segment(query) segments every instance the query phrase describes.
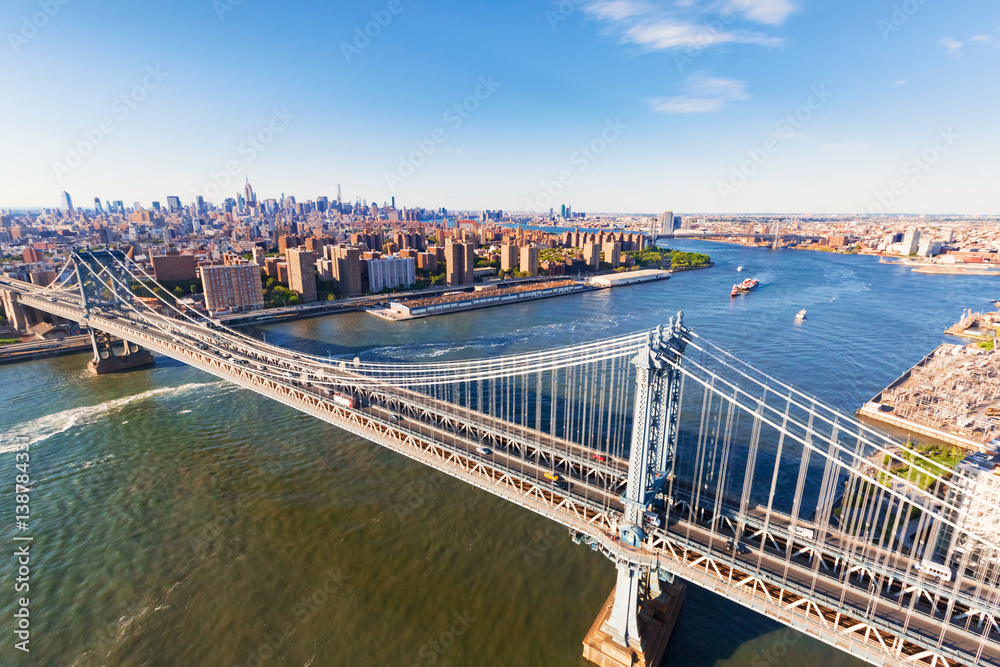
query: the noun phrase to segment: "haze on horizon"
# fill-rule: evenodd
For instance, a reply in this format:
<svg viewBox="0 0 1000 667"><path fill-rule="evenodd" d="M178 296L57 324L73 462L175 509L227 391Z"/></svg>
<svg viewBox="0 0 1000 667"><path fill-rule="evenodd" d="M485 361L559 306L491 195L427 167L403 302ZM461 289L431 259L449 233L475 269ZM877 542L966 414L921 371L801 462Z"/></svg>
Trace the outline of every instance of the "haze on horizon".
<svg viewBox="0 0 1000 667"><path fill-rule="evenodd" d="M187 204L199 194L216 203L236 193L248 175L260 197L334 198L340 182L345 198L452 209L557 210L563 202L577 211L838 213L997 214L995 150L1000 134L995 118L1000 92L991 75L1000 63L1000 6L985 0L957 3L781 0L592 0L418 3L406 0L290 5L241 0L184 0L160 6L111 0L80 4L69 0L13 0L0 7L4 39L0 52L5 94L0 102L0 207L56 207L64 189L84 208L96 197L144 203L176 195Z"/></svg>

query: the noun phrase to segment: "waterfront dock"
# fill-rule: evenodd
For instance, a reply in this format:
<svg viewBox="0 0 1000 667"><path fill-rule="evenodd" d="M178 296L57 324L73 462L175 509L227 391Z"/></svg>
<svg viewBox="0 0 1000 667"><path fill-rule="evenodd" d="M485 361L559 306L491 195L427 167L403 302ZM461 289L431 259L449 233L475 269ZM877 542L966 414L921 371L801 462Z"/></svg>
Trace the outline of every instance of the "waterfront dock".
<svg viewBox="0 0 1000 667"><path fill-rule="evenodd" d="M485 286L485 288L477 287L475 292L463 292L436 297L391 302L388 308L380 309L370 309L366 312L391 321L401 321L501 305L588 291L598 288L573 280L561 280L529 285L521 285L510 287Z"/></svg>
<svg viewBox="0 0 1000 667"><path fill-rule="evenodd" d="M16 363L38 359L79 353L91 350L90 335L79 335L57 340L40 340L0 346L0 364Z"/></svg>
<svg viewBox="0 0 1000 667"><path fill-rule="evenodd" d="M856 412L859 417L883 423L908 433L959 446L968 451L985 451L992 441L1000 437L1000 417L996 416L995 408L1000 397L1000 353L944 343L938 347L869 401Z"/></svg>
<svg viewBox="0 0 1000 667"><path fill-rule="evenodd" d="M391 302L387 308L373 308L366 311L389 321L401 321L495 306L499 306L539 299L598 290L667 279L670 275L669 271L655 270L638 270L595 276L585 281L567 279L506 287L495 285L481 285L476 287L474 292L451 293L436 297Z"/></svg>

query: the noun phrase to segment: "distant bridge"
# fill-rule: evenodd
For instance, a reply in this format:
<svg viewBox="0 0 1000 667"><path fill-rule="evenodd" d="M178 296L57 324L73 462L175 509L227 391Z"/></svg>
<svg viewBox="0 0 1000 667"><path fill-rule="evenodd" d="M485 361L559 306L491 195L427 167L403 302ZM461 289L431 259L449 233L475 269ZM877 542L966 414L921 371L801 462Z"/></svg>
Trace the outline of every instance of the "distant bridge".
<svg viewBox="0 0 1000 667"><path fill-rule="evenodd" d="M797 243L819 243L823 240L822 236L781 233L777 235L773 233L753 232L732 232L680 233L673 232L651 234L652 243L654 244L662 240L681 239L706 239L711 240L734 239L752 239L758 244L766 244L779 245L783 241L789 241Z"/></svg>
<svg viewBox="0 0 1000 667"><path fill-rule="evenodd" d="M0 278L0 287L16 292L22 305L65 318L180 361L347 430L562 524L574 540L606 555L619 571L613 604L599 631L627 656L658 652L644 632L650 623L643 609L660 595L660 582L679 577L879 666L1000 664L1000 584L989 518L966 515L946 475L925 474L932 484L925 489L895 472L922 455L744 363L687 328L680 315L655 330L503 357L419 364L327 359L270 345L179 308L165 291L120 252L78 253L51 286L41 287ZM930 548L944 543L947 552L934 575ZM98 361L111 352L108 337L93 338Z"/></svg>

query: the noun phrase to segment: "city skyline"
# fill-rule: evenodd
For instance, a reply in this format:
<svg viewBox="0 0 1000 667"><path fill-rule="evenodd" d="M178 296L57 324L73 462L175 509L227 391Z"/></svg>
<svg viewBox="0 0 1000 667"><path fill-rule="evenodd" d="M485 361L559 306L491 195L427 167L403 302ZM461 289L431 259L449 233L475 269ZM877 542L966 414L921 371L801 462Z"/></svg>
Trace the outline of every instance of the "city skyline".
<svg viewBox="0 0 1000 667"><path fill-rule="evenodd" d="M659 3L628 0L421 6L398 0L356 6L270 7L220 0L174 3L168 10L107 2L108 13L70 4L9 3L0 11L8 42L1 55L11 93L0 106L0 139L6 147L0 208L53 207L64 189L86 205L96 197L161 203L170 192L187 203L200 194L216 204L240 190L248 174L263 198L284 192L336 198L337 187L373 202L396 199L411 206L544 212L565 202L587 212L679 210L698 212L996 214L990 147L1000 138L991 115L1000 94L981 77L1000 57L1000 11L983 1L962 8L926 3L871 5L857 1L828 5L795 0Z"/></svg>

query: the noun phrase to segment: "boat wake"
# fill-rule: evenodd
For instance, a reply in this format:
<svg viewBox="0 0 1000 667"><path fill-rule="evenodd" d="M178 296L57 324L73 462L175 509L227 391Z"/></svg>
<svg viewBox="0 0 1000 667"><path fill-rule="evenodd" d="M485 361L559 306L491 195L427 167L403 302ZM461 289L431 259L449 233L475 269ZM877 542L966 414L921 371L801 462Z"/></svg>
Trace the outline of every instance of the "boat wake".
<svg viewBox="0 0 1000 667"><path fill-rule="evenodd" d="M221 382L191 383L174 387L168 387L151 390L135 395L112 400L94 406L83 406L48 415L14 426L0 444L0 454L16 451L12 439L16 435L30 438L32 446L65 432L77 426L86 426L99 422L109 415L130 404L162 396L179 395L212 387L220 387L228 383Z"/></svg>

